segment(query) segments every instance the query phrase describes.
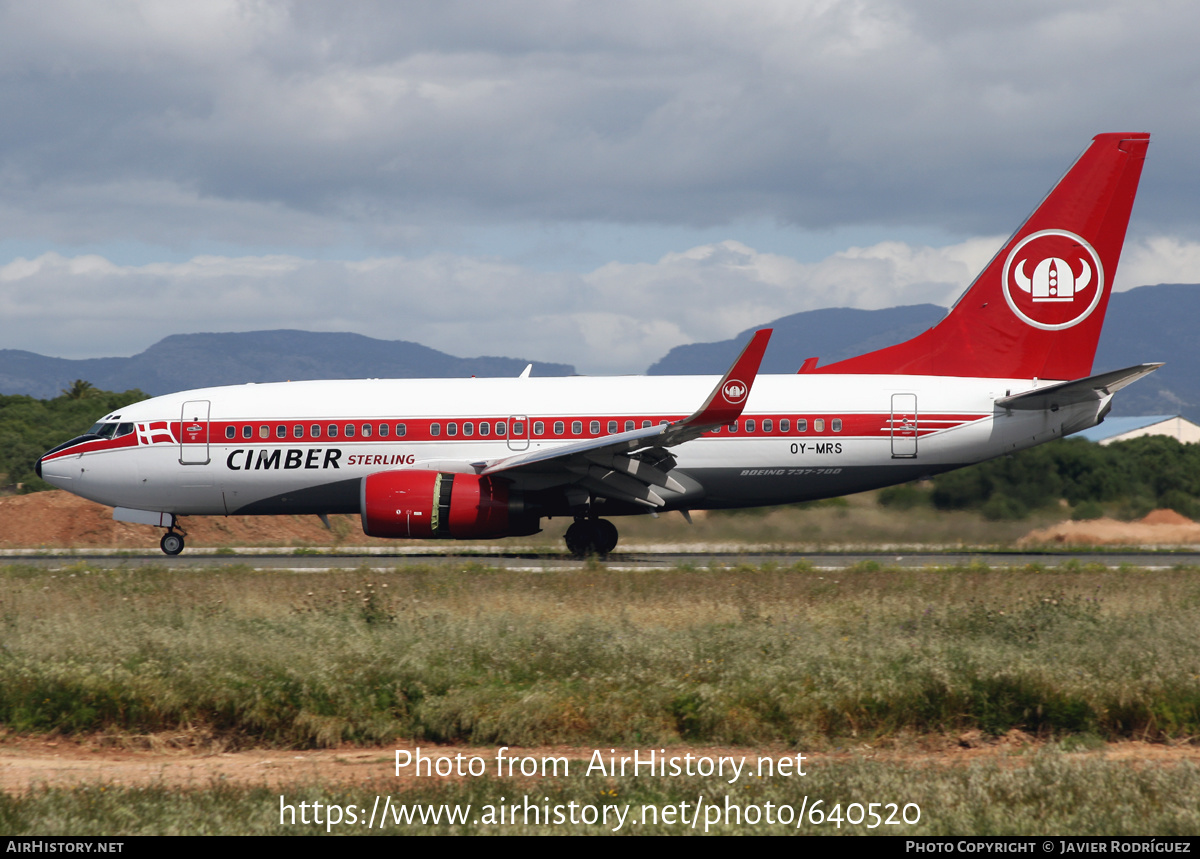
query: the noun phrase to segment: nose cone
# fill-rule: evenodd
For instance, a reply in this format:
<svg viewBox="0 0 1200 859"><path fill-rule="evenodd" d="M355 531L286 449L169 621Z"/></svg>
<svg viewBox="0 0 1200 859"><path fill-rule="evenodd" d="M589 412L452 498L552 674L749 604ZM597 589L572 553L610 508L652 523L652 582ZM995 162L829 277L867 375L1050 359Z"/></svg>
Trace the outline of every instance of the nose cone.
<svg viewBox="0 0 1200 859"><path fill-rule="evenodd" d="M38 477L59 488L71 488L73 472L78 475L78 467L72 469L67 462L74 462L75 457L57 457L49 458L51 453L47 453L36 462L34 469Z"/></svg>
<svg viewBox="0 0 1200 859"><path fill-rule="evenodd" d="M35 463L34 469L37 476L60 488L70 488L72 476L79 474L78 470L71 467L67 463L74 463L77 458L70 456L55 456L62 452L83 442L94 440L96 436L80 436L57 446L44 454Z"/></svg>

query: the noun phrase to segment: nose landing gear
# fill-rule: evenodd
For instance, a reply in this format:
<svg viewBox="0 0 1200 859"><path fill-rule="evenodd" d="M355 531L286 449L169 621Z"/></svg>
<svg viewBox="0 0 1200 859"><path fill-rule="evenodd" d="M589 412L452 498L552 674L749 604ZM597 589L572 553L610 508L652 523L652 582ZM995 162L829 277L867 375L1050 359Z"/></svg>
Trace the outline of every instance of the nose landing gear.
<svg viewBox="0 0 1200 859"><path fill-rule="evenodd" d="M180 554L183 550L185 546L184 534L176 532L173 528L167 531L162 538L160 542L160 546L163 552L169 556L175 556Z"/></svg>
<svg viewBox="0 0 1200 859"><path fill-rule="evenodd" d="M574 557L581 559L594 555L604 557L616 547L618 540L618 531L610 521L600 519L577 518L564 535L567 547Z"/></svg>

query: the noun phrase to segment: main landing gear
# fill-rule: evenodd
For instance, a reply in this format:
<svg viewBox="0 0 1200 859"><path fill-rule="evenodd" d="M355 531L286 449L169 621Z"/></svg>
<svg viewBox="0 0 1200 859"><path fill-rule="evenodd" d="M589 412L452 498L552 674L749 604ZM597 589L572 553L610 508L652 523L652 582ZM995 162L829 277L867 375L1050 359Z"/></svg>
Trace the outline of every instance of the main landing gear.
<svg viewBox="0 0 1200 859"><path fill-rule="evenodd" d="M160 542L160 546L163 552L169 556L175 556L180 554L183 550L185 546L184 534L177 532L172 528L167 531L162 538Z"/></svg>
<svg viewBox="0 0 1200 859"><path fill-rule="evenodd" d="M616 547L618 540L618 531L611 522L601 519L577 518L564 535L568 550L577 558L585 558L592 555L605 556Z"/></svg>

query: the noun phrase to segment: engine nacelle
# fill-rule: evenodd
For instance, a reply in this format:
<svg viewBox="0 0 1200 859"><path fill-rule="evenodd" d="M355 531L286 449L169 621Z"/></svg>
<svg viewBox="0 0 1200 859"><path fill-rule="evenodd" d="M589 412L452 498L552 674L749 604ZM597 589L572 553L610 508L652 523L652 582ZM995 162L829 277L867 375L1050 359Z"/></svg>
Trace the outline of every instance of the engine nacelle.
<svg viewBox="0 0 1200 859"><path fill-rule="evenodd" d="M524 515L520 497L513 497L507 481L478 475L421 470L398 470L373 473L362 479L360 505L363 532L370 536L388 538L430 538L447 539L496 538L537 533L537 519L530 520Z"/></svg>

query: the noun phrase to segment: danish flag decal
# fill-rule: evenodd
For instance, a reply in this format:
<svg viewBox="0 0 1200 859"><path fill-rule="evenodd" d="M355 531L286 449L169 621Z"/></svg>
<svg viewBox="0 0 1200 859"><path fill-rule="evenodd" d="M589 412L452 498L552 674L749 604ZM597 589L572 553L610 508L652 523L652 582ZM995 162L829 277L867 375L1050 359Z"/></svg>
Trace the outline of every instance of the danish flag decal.
<svg viewBox="0 0 1200 859"><path fill-rule="evenodd" d="M145 423L137 423L138 445L148 445L160 443L176 443L168 421L157 421Z"/></svg>
<svg viewBox="0 0 1200 859"><path fill-rule="evenodd" d="M1051 331L1069 328L1085 320L1099 303L1105 287L1103 266L1095 249L1083 238L1068 231L1051 229L1033 233L1016 244L1008 256L1003 269L1003 292L1009 306L1018 318L1036 328Z"/></svg>

